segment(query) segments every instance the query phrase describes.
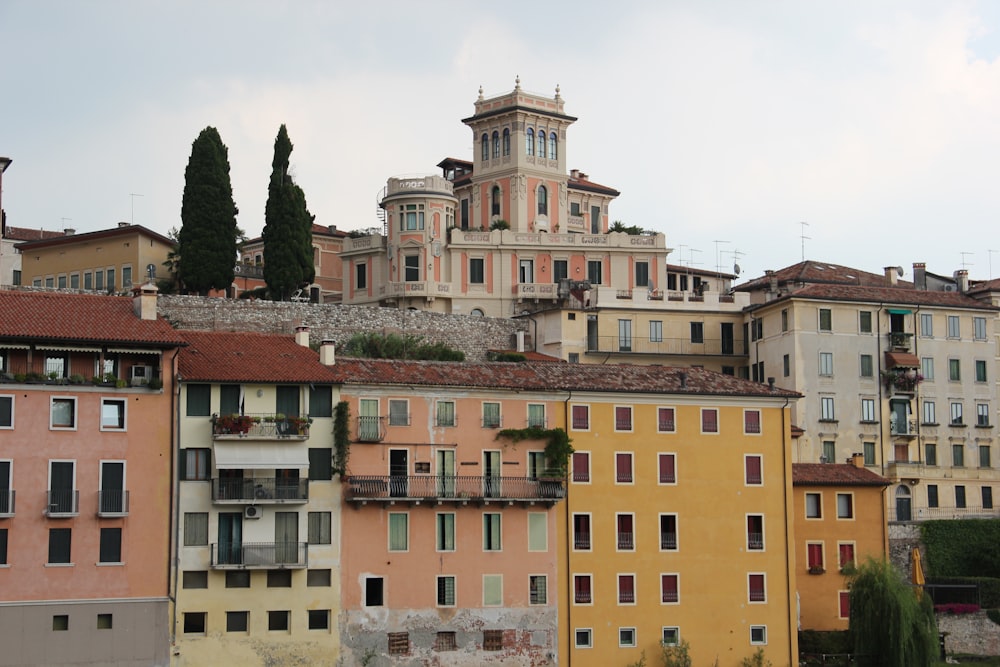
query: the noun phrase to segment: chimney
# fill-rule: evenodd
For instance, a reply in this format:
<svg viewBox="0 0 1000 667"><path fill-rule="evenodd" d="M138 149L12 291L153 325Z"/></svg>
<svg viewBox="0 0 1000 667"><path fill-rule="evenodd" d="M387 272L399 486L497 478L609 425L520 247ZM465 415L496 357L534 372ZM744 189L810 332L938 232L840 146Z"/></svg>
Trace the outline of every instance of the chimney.
<svg viewBox="0 0 1000 667"><path fill-rule="evenodd" d="M309 347L309 327L304 325L295 327L295 343L304 347Z"/></svg>
<svg viewBox="0 0 1000 667"><path fill-rule="evenodd" d="M897 268L893 266L884 267L884 273L886 286L892 287L897 286Z"/></svg>
<svg viewBox="0 0 1000 667"><path fill-rule="evenodd" d="M774 271L775 270L765 270L765 275L769 281L769 291L773 294L777 294L778 290L778 280Z"/></svg>
<svg viewBox="0 0 1000 667"><path fill-rule="evenodd" d="M684 390L687 386L687 373L682 371L678 375L680 382L680 388Z"/></svg>
<svg viewBox="0 0 1000 667"><path fill-rule="evenodd" d="M913 262L913 268L914 284L916 289L926 291L927 287L926 282L926 264L921 262Z"/></svg>
<svg viewBox="0 0 1000 667"><path fill-rule="evenodd" d="M772 375L767 378L767 383L770 391L774 391L775 387L775 379Z"/></svg>
<svg viewBox="0 0 1000 667"><path fill-rule="evenodd" d="M335 365L335 343L331 340L323 340L320 347L320 363L327 366L331 366Z"/></svg>
<svg viewBox="0 0 1000 667"><path fill-rule="evenodd" d="M126 222L118 222L118 228L125 228L130 226L130 223Z"/></svg>
<svg viewBox="0 0 1000 667"><path fill-rule="evenodd" d="M338 231L336 225L328 225L328 230L330 234L334 234Z"/></svg>
<svg viewBox="0 0 1000 667"><path fill-rule="evenodd" d="M76 230L73 228L65 228L63 231L66 236L71 236L75 234Z"/></svg>
<svg viewBox="0 0 1000 667"><path fill-rule="evenodd" d="M863 453L853 453L849 462L853 464L857 468L864 468L864 457Z"/></svg>
<svg viewBox="0 0 1000 667"><path fill-rule="evenodd" d="M578 169L571 169L570 172L570 177L573 179L579 179L580 173Z"/></svg>
<svg viewBox="0 0 1000 667"><path fill-rule="evenodd" d="M134 314L142 320L155 320L157 317L157 299L158 289L154 284L149 283L133 288L133 308Z"/></svg>
<svg viewBox="0 0 1000 667"><path fill-rule="evenodd" d="M968 271L964 269L955 271L954 276L958 291L963 293L967 292L969 288Z"/></svg>

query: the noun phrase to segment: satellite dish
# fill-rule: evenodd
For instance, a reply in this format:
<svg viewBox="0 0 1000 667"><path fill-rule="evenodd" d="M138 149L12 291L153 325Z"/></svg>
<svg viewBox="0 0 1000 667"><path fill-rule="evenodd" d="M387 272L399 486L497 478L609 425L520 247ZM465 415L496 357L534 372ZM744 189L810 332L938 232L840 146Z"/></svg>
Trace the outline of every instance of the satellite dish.
<svg viewBox="0 0 1000 667"><path fill-rule="evenodd" d="M904 275L904 271L902 267L898 265L895 269L898 276L901 277Z"/></svg>
<svg viewBox="0 0 1000 667"><path fill-rule="evenodd" d="M733 270L734 274L738 276L741 272L741 268L738 264L734 264Z"/></svg>

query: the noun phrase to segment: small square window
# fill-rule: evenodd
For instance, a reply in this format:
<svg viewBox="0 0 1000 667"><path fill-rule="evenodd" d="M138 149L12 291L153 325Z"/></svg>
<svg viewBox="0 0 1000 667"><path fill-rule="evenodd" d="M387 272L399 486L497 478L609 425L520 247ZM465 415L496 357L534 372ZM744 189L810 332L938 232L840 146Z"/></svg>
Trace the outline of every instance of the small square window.
<svg viewBox="0 0 1000 667"><path fill-rule="evenodd" d="M680 636L679 627L673 626L662 628L662 644L666 646L675 646L679 644Z"/></svg>
<svg viewBox="0 0 1000 667"><path fill-rule="evenodd" d="M183 615L183 632L186 634L204 634L206 631L206 622L207 612L185 612Z"/></svg>
<svg viewBox="0 0 1000 667"><path fill-rule="evenodd" d="M619 628L619 647L636 647L636 629L633 627L628 627L626 628Z"/></svg>
<svg viewBox="0 0 1000 667"><path fill-rule="evenodd" d="M593 645L592 640L592 630L588 628L585 629L581 628L577 628L574 633L575 648L592 648Z"/></svg>
<svg viewBox="0 0 1000 667"><path fill-rule="evenodd" d="M52 618L52 627L53 631L68 631L69 619L68 615L54 615Z"/></svg>
<svg viewBox="0 0 1000 667"><path fill-rule="evenodd" d="M503 649L503 643L504 630L491 629L493 630L483 630L483 650L488 651L499 651Z"/></svg>
<svg viewBox="0 0 1000 667"><path fill-rule="evenodd" d="M225 578L225 588L250 588L251 584L251 572L248 570L227 570Z"/></svg>
<svg viewBox="0 0 1000 667"><path fill-rule="evenodd" d="M457 650L457 646L456 633L453 631L440 631L436 633L435 644L435 651L453 651Z"/></svg>
<svg viewBox="0 0 1000 667"><path fill-rule="evenodd" d="M208 589L208 575L207 571L184 571L182 577L182 588L187 589Z"/></svg>
<svg viewBox="0 0 1000 667"><path fill-rule="evenodd" d="M307 587L327 587L331 586L331 569L311 569L307 571Z"/></svg>
<svg viewBox="0 0 1000 667"><path fill-rule="evenodd" d="M389 399L389 426L408 426L409 422L408 401L404 400L395 400Z"/></svg>
<svg viewBox="0 0 1000 667"><path fill-rule="evenodd" d="M247 632L248 628L248 611L226 611L227 621L226 632Z"/></svg>
<svg viewBox="0 0 1000 667"><path fill-rule="evenodd" d="M76 426L76 398L51 398L51 412L50 425L52 429L74 429Z"/></svg>
<svg viewBox="0 0 1000 667"><path fill-rule="evenodd" d="M268 570L267 575L267 587L272 588L290 588L292 584L291 570Z"/></svg>
<svg viewBox="0 0 1000 667"><path fill-rule="evenodd" d="M106 399L102 399L101 410L101 430L125 430L126 426L126 401L123 399Z"/></svg>
<svg viewBox="0 0 1000 667"><path fill-rule="evenodd" d="M286 610L272 610L268 612L268 631L282 631L287 632L289 629L289 622L290 612Z"/></svg>
<svg viewBox="0 0 1000 667"><path fill-rule="evenodd" d="M97 614L97 629L113 629L113 615L109 613L104 613L100 614Z"/></svg>
<svg viewBox="0 0 1000 667"><path fill-rule="evenodd" d="M766 634L766 626L750 626L750 643L753 645L767 645Z"/></svg>
<svg viewBox="0 0 1000 667"><path fill-rule="evenodd" d="M330 610L308 610L308 629L313 630L328 630L330 626Z"/></svg>
<svg viewBox="0 0 1000 667"><path fill-rule="evenodd" d="M392 632L387 633L388 647L388 653L391 655L404 655L409 653L409 643L408 632Z"/></svg>

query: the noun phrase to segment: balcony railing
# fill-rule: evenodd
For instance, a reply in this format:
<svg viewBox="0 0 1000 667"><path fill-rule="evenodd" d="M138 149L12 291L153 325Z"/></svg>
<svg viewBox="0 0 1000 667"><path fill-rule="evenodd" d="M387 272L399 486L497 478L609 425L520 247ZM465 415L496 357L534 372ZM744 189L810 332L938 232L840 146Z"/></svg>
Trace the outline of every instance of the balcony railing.
<svg viewBox="0 0 1000 667"><path fill-rule="evenodd" d="M763 550L763 533L748 533L748 550Z"/></svg>
<svg viewBox="0 0 1000 667"><path fill-rule="evenodd" d="M215 569L295 569L308 567L308 544L300 542L272 542L270 543L212 543L211 548L211 566Z"/></svg>
<svg viewBox="0 0 1000 667"><path fill-rule="evenodd" d="M258 414L228 415L213 415L211 419L213 436L214 440L244 439L287 439L291 438L301 440L308 438L311 419L307 417L287 416L281 413L273 414L256 413Z"/></svg>
<svg viewBox="0 0 1000 667"><path fill-rule="evenodd" d="M620 550L634 550L635 546L634 541L634 534L631 532L618 532L617 539L617 548Z"/></svg>
<svg viewBox="0 0 1000 667"><path fill-rule="evenodd" d="M987 507L969 505L961 508L955 507L915 507L910 510L910 521L920 521L950 519L1000 518L1000 507ZM899 516L896 506L889 506L889 519Z"/></svg>
<svg viewBox="0 0 1000 667"><path fill-rule="evenodd" d="M474 501L552 501L565 497L565 488L562 480L521 477L428 475L408 476L350 476L347 481L347 499L353 501L435 500Z"/></svg>
<svg viewBox="0 0 1000 667"><path fill-rule="evenodd" d="M898 348L904 350L909 350L913 333L897 332L890 332L887 334L890 346L894 348Z"/></svg>
<svg viewBox="0 0 1000 667"><path fill-rule="evenodd" d="M359 442L380 442L385 439L386 429L386 418L383 416L358 416L357 421L356 440Z"/></svg>
<svg viewBox="0 0 1000 667"><path fill-rule="evenodd" d="M242 503L251 502L263 504L272 503L300 503L308 501L308 479L264 478L212 478L212 501L219 503Z"/></svg>
<svg viewBox="0 0 1000 667"><path fill-rule="evenodd" d="M587 340L587 353L616 353L705 356L746 356L742 339L706 339L700 343L694 343L688 338L673 338L653 339L630 336L624 337L612 335L608 336L589 336Z"/></svg>
<svg viewBox="0 0 1000 667"><path fill-rule="evenodd" d="M661 549L666 550L673 550L677 549L677 537L676 533L661 533Z"/></svg>
<svg viewBox="0 0 1000 667"><path fill-rule="evenodd" d="M75 490L49 490L47 493L46 509L45 514L51 518L70 517L78 516L79 511L79 491Z"/></svg>
<svg viewBox="0 0 1000 667"><path fill-rule="evenodd" d="M913 436L917 435L917 421L915 418L910 420L905 420L901 423L897 421L890 421L890 431L892 435L903 436Z"/></svg>
<svg viewBox="0 0 1000 667"><path fill-rule="evenodd" d="M103 517L116 517L127 516L129 512L129 491L120 489L118 490L102 490L98 492L98 516Z"/></svg>
<svg viewBox="0 0 1000 667"><path fill-rule="evenodd" d="M5 517L15 515L15 491L11 489L12 490L0 490L0 516Z"/></svg>
<svg viewBox="0 0 1000 667"><path fill-rule="evenodd" d="M589 550L591 547L591 537L589 532L576 532L574 538L574 548L578 550Z"/></svg>

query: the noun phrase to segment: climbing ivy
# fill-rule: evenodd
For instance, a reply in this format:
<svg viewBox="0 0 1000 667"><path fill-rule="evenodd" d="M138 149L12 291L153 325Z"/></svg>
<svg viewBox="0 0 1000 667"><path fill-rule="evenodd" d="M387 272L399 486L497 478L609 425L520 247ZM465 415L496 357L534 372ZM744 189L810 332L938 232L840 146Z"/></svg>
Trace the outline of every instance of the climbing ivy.
<svg viewBox="0 0 1000 667"><path fill-rule="evenodd" d="M928 521L921 524L921 536L927 550L927 575L937 577L970 576L1000 578L1000 520L990 519L948 520Z"/></svg>
<svg viewBox="0 0 1000 667"><path fill-rule="evenodd" d="M350 414L349 403L340 400L335 407L333 432L334 446L334 454L333 471L343 477L346 472L349 455L349 424Z"/></svg>
<svg viewBox="0 0 1000 667"><path fill-rule="evenodd" d="M543 440L547 442L544 452L549 468L548 472L560 477L565 477L568 470L569 459L574 451L568 434L561 428L548 429L539 427L529 427L521 429L503 429L497 433L496 439L506 438L515 443L525 440Z"/></svg>

